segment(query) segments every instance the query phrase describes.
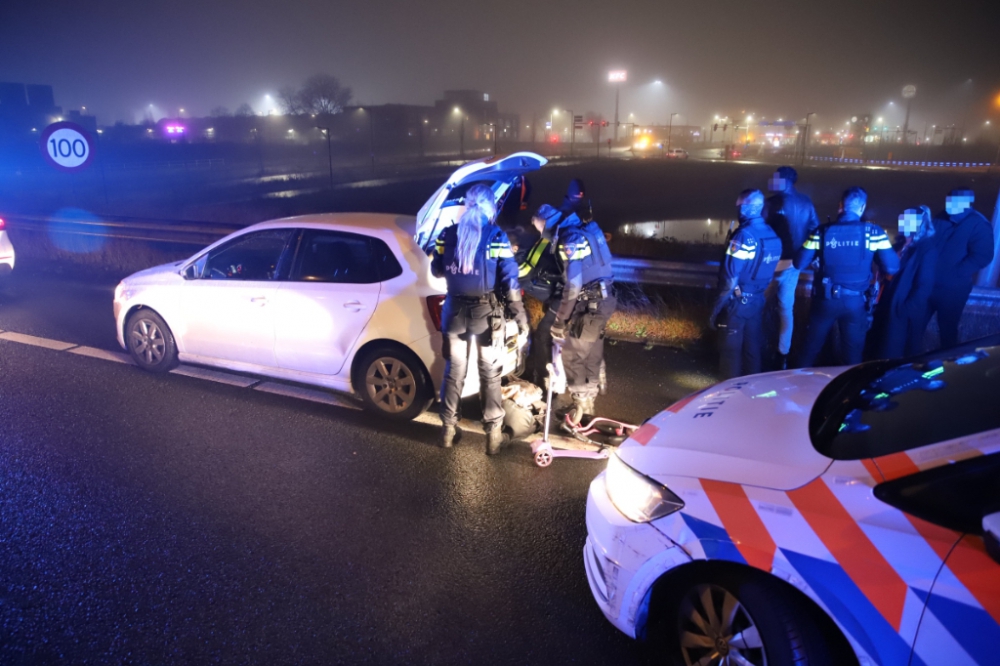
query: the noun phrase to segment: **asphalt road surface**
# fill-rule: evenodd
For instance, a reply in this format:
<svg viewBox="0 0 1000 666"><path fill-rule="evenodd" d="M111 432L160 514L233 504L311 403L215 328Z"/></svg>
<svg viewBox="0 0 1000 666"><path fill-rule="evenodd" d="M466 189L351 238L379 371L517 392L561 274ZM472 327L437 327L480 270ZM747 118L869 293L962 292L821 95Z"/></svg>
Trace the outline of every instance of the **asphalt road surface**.
<svg viewBox="0 0 1000 666"><path fill-rule="evenodd" d="M0 664L175 664L536 663L643 664L646 651L608 624L590 597L581 556L585 536L584 509L588 483L604 467L600 461L557 460L548 469L535 468L526 446L509 447L494 459L485 457L483 437L469 434L453 451L439 450L434 425L385 423L362 412L265 392L236 381L234 385L178 374L152 376L116 359L111 303L115 280L19 270L0 291L0 332L0 360ZM639 421L710 381L709 359L676 350L621 343L607 349L611 394L599 402L602 413Z"/></svg>

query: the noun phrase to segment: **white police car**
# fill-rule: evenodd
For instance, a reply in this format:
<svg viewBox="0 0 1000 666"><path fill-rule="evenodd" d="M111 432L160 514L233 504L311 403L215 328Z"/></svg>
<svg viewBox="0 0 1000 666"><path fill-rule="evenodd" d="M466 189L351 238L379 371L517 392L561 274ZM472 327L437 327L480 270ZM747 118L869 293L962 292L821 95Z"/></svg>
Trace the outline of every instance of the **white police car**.
<svg viewBox="0 0 1000 666"><path fill-rule="evenodd" d="M623 444L591 486L587 508L586 569L592 593L607 618L629 636L648 639L666 660L682 664L813 664L952 665L1000 663L1000 547L1000 335L904 361L866 363L855 367L784 371L729 380L684 399L648 421Z"/></svg>

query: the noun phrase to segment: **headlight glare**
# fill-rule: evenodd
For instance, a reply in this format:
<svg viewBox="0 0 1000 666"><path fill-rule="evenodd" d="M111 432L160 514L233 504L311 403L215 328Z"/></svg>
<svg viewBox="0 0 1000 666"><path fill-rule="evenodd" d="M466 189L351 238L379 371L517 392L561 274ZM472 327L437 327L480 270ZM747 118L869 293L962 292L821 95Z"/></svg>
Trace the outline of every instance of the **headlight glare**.
<svg viewBox="0 0 1000 666"><path fill-rule="evenodd" d="M649 522L679 510L684 506L684 502L665 486L641 474L622 461L615 452L609 457L605 478L605 483L610 500L620 512L633 522Z"/></svg>

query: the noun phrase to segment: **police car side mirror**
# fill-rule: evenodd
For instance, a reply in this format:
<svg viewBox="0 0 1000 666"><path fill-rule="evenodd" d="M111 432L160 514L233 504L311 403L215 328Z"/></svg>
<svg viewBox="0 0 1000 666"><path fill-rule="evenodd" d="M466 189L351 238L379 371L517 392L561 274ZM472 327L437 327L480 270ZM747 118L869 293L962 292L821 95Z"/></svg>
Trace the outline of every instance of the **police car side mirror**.
<svg viewBox="0 0 1000 666"><path fill-rule="evenodd" d="M992 557L995 562L1000 563L1000 512L986 515L982 521L983 533L983 537L988 554Z"/></svg>

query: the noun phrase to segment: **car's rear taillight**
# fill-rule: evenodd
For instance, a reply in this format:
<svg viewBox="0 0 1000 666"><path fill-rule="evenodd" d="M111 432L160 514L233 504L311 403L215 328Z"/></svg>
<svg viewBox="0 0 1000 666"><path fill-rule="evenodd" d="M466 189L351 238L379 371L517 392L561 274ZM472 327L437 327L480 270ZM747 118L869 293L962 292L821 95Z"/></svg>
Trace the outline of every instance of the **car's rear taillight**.
<svg viewBox="0 0 1000 666"><path fill-rule="evenodd" d="M429 313L436 330L441 331L442 329L442 316L443 306L445 299L445 295L433 295L426 298Z"/></svg>
<svg viewBox="0 0 1000 666"><path fill-rule="evenodd" d="M0 231L2 231L6 229L6 223L1 217L0 219Z"/></svg>

